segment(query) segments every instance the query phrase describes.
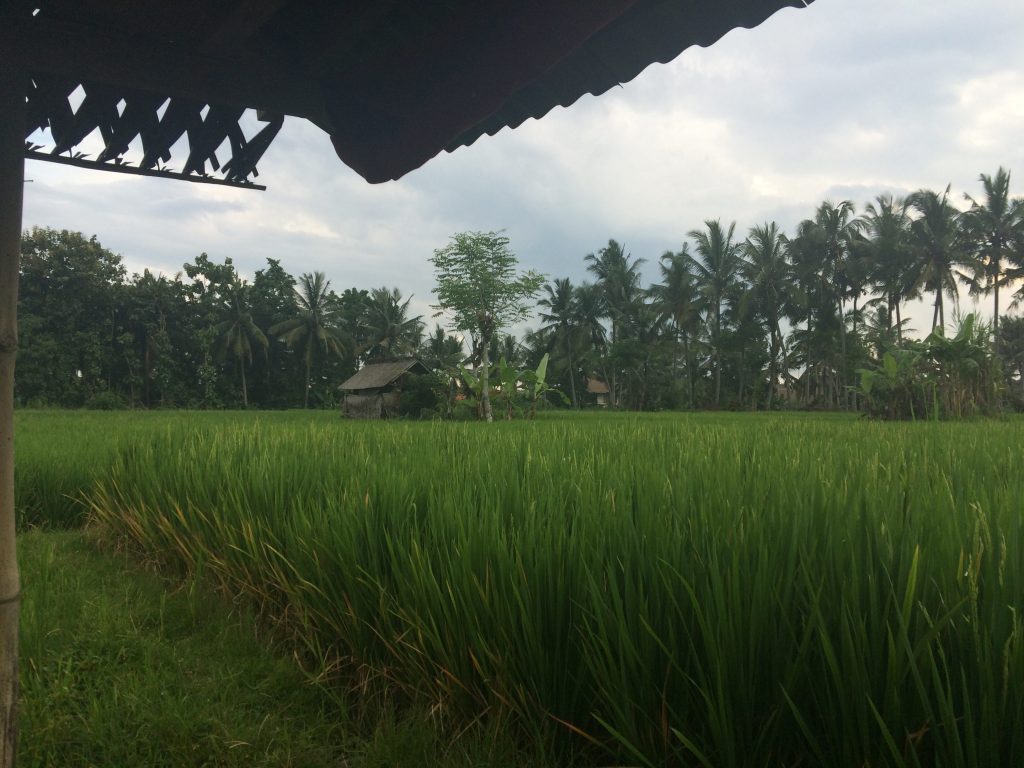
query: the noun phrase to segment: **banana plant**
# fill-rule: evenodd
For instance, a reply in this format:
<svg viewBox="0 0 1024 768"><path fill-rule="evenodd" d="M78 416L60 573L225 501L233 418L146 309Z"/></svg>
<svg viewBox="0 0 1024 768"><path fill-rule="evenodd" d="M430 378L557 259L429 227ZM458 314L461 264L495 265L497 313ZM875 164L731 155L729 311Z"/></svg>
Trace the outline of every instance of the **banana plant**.
<svg viewBox="0 0 1024 768"><path fill-rule="evenodd" d="M547 384L546 375L549 358L549 354L545 353L536 370L527 369L522 374L522 378L527 390L527 395L530 406L530 419L535 418L539 401L549 393L556 393L565 404L570 404L569 400L562 391Z"/></svg>
<svg viewBox="0 0 1024 768"><path fill-rule="evenodd" d="M522 373L507 362L506 358L502 355L497 366L497 377L500 383L500 400L504 406L506 420L511 420L516 410L516 402L520 380Z"/></svg>

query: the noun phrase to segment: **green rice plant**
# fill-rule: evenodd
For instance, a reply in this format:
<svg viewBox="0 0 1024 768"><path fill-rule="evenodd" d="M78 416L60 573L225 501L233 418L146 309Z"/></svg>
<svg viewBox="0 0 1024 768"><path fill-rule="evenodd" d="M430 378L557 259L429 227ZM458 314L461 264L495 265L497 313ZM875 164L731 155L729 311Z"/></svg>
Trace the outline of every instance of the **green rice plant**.
<svg viewBox="0 0 1024 768"><path fill-rule="evenodd" d="M542 750L583 750L589 759L647 765L764 766L979 766L1024 764L1024 571L1020 461L1024 422L869 423L841 417L758 415L631 416L600 414L488 425L449 423L348 423L263 417L196 427L181 420L120 448L108 474L87 494L93 520L104 535L127 540L156 560L184 572L200 569L289 628L317 673L337 684L422 705L457 728L482 720L508 729Z"/></svg>

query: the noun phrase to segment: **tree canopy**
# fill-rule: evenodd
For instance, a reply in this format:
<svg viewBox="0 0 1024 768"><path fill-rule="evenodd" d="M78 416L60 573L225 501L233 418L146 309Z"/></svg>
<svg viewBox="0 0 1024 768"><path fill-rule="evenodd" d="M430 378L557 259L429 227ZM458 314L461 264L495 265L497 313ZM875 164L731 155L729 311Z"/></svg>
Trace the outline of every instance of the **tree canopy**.
<svg viewBox="0 0 1024 768"><path fill-rule="evenodd" d="M488 389L489 347L492 338L498 330L529 318L533 309L532 298L543 287L545 276L533 271L519 272L517 258L509 248L509 239L499 232L464 232L453 235L448 245L435 251L431 260L435 268L437 305L438 314L450 312L455 329L469 332L474 336L483 374L483 406L485 419L492 420Z"/></svg>

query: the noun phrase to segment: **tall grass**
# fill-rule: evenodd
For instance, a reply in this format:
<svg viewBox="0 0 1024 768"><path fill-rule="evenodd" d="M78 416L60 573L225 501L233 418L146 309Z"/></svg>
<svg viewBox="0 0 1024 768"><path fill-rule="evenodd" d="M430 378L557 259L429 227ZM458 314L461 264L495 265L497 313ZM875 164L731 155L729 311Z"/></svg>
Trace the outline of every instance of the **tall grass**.
<svg viewBox="0 0 1024 768"><path fill-rule="evenodd" d="M591 750L591 758L649 765L762 766L980 766L1024 764L1024 570L1022 422L875 424L841 419L714 416L566 419L500 425L268 422L195 430L179 424L124 447L88 499L95 521L108 535L129 540L169 566L208 573L292 627L310 654L344 682L407 697L460 724L482 718L506 724L539 746Z"/></svg>

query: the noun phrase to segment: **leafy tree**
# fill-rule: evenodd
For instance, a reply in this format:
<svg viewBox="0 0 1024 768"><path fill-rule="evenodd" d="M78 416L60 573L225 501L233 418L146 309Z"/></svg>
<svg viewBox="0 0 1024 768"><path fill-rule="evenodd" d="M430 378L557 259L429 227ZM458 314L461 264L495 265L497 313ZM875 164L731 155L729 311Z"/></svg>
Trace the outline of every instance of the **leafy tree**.
<svg viewBox="0 0 1024 768"><path fill-rule="evenodd" d="M303 375L294 356L279 337L269 333L265 354L254 357L251 368L253 373L250 389L250 398L261 407L285 407L294 402L303 385ZM268 330L278 324L295 316L298 312L295 293L296 279L282 267L279 260L267 258L267 266L255 272L254 279L248 291L248 300L254 324L259 328Z"/></svg>
<svg viewBox="0 0 1024 768"><path fill-rule="evenodd" d="M305 379L303 407L308 409L313 363L318 349L326 356L334 354L340 358L351 345L352 341L333 325L329 312L329 282L321 271L310 274L303 274L299 281L299 287L295 292L298 314L273 326L269 331L280 337L289 349L298 351L304 365Z"/></svg>
<svg viewBox="0 0 1024 768"><path fill-rule="evenodd" d="M129 337L124 349L128 371L129 405L134 406L136 402L135 383L141 383L141 400L145 407L162 406L189 401L189 388L193 379L187 373L192 342L189 337L190 325L188 320L185 288L177 278L171 279L163 275L154 276L148 269L140 275L136 274L121 292L120 309L125 330Z"/></svg>
<svg viewBox="0 0 1024 768"><path fill-rule="evenodd" d="M448 245L435 251L431 260L435 268L437 305L438 314L447 311L452 313L455 328L473 333L481 351L482 396L483 416L489 422L493 420L488 381L490 363L489 350L491 339L501 328L526 319L529 315L530 301L544 283L544 276L533 271L518 273L518 261L509 248L509 239L498 232L466 232L453 235Z"/></svg>
<svg viewBox="0 0 1024 768"><path fill-rule="evenodd" d="M113 387L123 359L123 329L117 321L117 291L124 284L125 272L120 256L104 248L95 237L86 238L82 233L35 228L23 235L19 293L20 341L16 395L19 400L71 407L80 406L97 393Z"/></svg>
<svg viewBox="0 0 1024 768"><path fill-rule="evenodd" d="M232 285L228 317L219 324L217 328L223 352L235 358L240 369L243 407L248 408L248 392L246 384L246 365L252 363L254 346L259 347L265 354L268 346L268 340L263 332L255 323L248 305L249 286L237 279Z"/></svg>
<svg viewBox="0 0 1024 768"><path fill-rule="evenodd" d="M193 281L186 286L186 297L190 305L193 337L198 343L196 378L200 388L199 396L201 405L208 408L222 408L226 400L232 397L230 383L223 375L216 357L218 347L219 325L227 317L233 284L239 279L230 257L226 257L223 264L215 263L204 251L193 262L183 265L184 273Z"/></svg>
<svg viewBox="0 0 1024 768"><path fill-rule="evenodd" d="M1019 410L1024 410L1024 316L1006 316L1001 324L996 339L996 351L1001 361L1008 385L1011 389L1011 393L1015 407Z"/></svg>

